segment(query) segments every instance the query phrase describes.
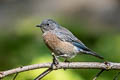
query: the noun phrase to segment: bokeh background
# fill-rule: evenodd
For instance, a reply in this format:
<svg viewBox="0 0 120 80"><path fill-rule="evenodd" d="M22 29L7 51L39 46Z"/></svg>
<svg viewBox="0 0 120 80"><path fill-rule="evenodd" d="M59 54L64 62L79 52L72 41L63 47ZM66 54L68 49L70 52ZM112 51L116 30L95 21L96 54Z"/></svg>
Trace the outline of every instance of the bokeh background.
<svg viewBox="0 0 120 80"><path fill-rule="evenodd" d="M63 26L67 28L83 42L87 46L103 56L109 61L118 62L120 62L120 29L120 0L0 0L0 71L6 70L17 67L27 65L36 64L44 62L52 62L52 59L51 52L45 45L42 39L42 34L39 28L35 27L37 23L38 25L43 20L49 18L53 19ZM54 71L42 79L44 80L92 80L92 79L99 70L81 69L72 69L70 70L60 70ZM37 76L43 71L46 69L36 69L38 70L34 70L21 73L17 76L16 80L32 80ZM78 55L77 57L71 60L72 61L93 61L102 62L102 60L100 60L92 56L86 55ZM97 79L100 80L113 80L114 76L116 75L118 71L113 70L115 71L106 71ZM11 75L7 77L2 80L10 80L12 79L14 75ZM61 61L63 61L62 58Z"/></svg>

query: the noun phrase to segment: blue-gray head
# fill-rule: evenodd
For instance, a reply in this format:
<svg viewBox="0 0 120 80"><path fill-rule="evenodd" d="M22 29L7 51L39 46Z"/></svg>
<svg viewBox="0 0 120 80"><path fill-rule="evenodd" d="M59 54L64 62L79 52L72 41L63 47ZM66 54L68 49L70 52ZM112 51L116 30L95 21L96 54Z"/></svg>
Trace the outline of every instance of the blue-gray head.
<svg viewBox="0 0 120 80"><path fill-rule="evenodd" d="M53 30L59 27L59 26L54 20L50 19L47 19L43 20L41 24L37 25L36 26L36 27L40 27L42 31L43 32Z"/></svg>

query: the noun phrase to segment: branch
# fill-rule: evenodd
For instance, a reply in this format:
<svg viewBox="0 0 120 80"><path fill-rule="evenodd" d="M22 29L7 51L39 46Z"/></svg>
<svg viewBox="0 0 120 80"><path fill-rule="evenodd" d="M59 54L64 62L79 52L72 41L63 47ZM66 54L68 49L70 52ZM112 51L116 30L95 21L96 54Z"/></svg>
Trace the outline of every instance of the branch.
<svg viewBox="0 0 120 80"><path fill-rule="evenodd" d="M93 79L94 80L96 80L100 75L101 74L106 70L104 69L103 69L98 73L97 74Z"/></svg>
<svg viewBox="0 0 120 80"><path fill-rule="evenodd" d="M41 74L34 79L35 80L40 80L45 76L52 71L54 70L51 68L49 68L46 70Z"/></svg>
<svg viewBox="0 0 120 80"><path fill-rule="evenodd" d="M109 70L107 69L112 70L120 70L120 63L107 62L107 65L106 63L94 62L61 62L57 65L59 66L55 68L55 70L58 69L104 69ZM7 76L11 74L22 72L35 69L44 68L50 68L51 67L51 63L40 63L42 64L37 64L26 66L21 67L13 69L0 72L0 79Z"/></svg>

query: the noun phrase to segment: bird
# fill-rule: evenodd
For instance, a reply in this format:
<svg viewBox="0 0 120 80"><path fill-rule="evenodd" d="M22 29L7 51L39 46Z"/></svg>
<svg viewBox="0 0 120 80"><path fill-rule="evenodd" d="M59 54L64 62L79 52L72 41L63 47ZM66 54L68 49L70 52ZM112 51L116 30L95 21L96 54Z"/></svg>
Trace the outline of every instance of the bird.
<svg viewBox="0 0 120 80"><path fill-rule="evenodd" d="M68 59L72 59L73 58L78 54L86 54L94 56L100 59L105 59L102 56L98 55L98 54L87 47L85 46L87 45L83 44L83 42L79 40L76 36L72 34L72 32L67 29L64 27L63 27L55 21L52 19L46 19L42 21L41 24L36 25L36 27L40 27L41 30L43 34L42 36L44 41L47 46L52 52L52 54L56 61L59 58L57 57L61 57L65 59L65 61L68 61Z"/></svg>

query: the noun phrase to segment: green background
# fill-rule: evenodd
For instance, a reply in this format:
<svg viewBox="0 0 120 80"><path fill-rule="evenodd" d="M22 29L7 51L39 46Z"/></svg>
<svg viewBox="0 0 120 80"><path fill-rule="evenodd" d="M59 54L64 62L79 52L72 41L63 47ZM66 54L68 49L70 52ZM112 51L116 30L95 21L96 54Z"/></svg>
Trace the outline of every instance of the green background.
<svg viewBox="0 0 120 80"><path fill-rule="evenodd" d="M0 17L1 15L0 32L0 71L8 70L14 68L22 66L49 62L52 62L52 59L51 52L46 46L43 41L42 37L42 33L40 29L34 26L41 23L41 21L47 18L49 18L53 19L61 25L67 28L77 37L88 47L96 52L107 60L113 62L120 62L120 57L119 59L120 53L120 35L119 28L117 23L111 24L113 22L107 23L102 23L100 20L96 21L101 23L94 23L94 19L92 24L91 22L91 18L85 16L81 13L80 15L79 12L78 12L71 15L69 12L64 14L64 10L62 14L57 12L55 13L50 13L48 10L48 13L43 15L41 11L40 12L37 5L37 7L32 5L32 2L36 2L29 0L31 1L26 0L26 1L21 0L21 1L17 0L9 1L5 0L5 1L1 0L1 12ZM70 69L64 70L60 70L54 71L47 75L43 80L92 80L92 78L101 70L91 69ZM19 74L16 79L17 80L32 80L46 69L36 69L38 70L33 70L20 73ZM91 62L89 61L96 62L103 62L103 61L93 56L87 55L77 55L75 58L70 60L76 62L80 61L84 61ZM99 80L113 80L114 76L120 71L114 70L110 71L106 71L102 73L98 79ZM11 80L14 76L15 75L10 75L6 77L2 80ZM31 7L33 7L38 10L39 12L36 10L35 13L33 8L31 12ZM115 17L116 23L117 21ZM77 7L76 10L78 9ZM55 9L50 9L53 10ZM62 61L64 60L59 60Z"/></svg>

